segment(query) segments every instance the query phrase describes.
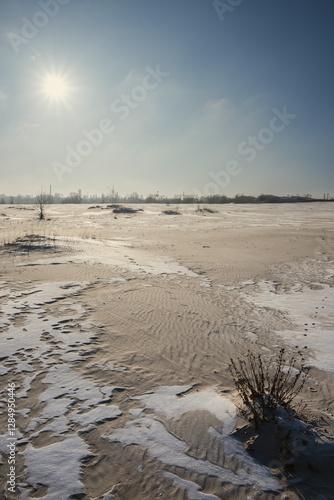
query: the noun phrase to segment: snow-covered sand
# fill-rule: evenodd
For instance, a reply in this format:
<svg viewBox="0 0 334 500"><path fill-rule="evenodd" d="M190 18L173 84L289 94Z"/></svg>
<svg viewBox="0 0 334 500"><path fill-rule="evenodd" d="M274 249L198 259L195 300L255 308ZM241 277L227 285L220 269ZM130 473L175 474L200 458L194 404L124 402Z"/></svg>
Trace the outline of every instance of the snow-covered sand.
<svg viewBox="0 0 334 500"><path fill-rule="evenodd" d="M196 212L196 205L179 206L180 215L163 215L164 205L142 205L143 213L115 215L103 206L89 210L84 206L52 206L47 208L48 221L37 222L32 211L6 207L0 222L4 242L14 242L1 249L0 291L0 375L2 382L0 452L1 494L13 498L67 499L71 497L103 500L167 498L199 500L257 498L330 498L334 483L328 472L333 465L334 289L334 260L333 229L334 204L213 206L215 213ZM238 397L228 370L230 358L236 359L250 349L271 363L282 346L312 369L303 393L317 438L312 442L313 460L308 471L302 468L310 458L311 443L295 454L295 472L284 474L272 464L284 460L268 450L251 455L241 434L245 424L237 416ZM7 383L16 383L16 493L8 492L7 480L8 466ZM24 245L14 240L30 234L41 235Z"/></svg>

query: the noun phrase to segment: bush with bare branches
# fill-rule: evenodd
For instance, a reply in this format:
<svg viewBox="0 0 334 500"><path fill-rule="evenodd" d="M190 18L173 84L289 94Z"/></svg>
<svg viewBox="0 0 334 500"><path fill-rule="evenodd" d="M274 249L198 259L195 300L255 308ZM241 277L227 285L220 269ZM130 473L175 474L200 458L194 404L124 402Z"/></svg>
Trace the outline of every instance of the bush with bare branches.
<svg viewBox="0 0 334 500"><path fill-rule="evenodd" d="M287 362L284 356L285 351L283 347L279 353L276 362L270 367L265 365L260 355L256 356L249 351L245 359L238 358L236 363L232 358L229 369L245 408L240 408L244 416L248 416L250 420L254 421L255 428L258 428L260 423L264 423L276 419L279 409L282 408L288 413L290 418L294 419L301 410L299 406L294 406L293 402L296 397L301 391L308 377L307 372L303 365L299 370L295 368L296 362L296 358L293 357Z"/></svg>
<svg viewBox="0 0 334 500"><path fill-rule="evenodd" d="M36 197L36 199L35 208L38 214L38 218L41 220L45 219L45 206L49 201L49 195L42 191L40 191L40 192Z"/></svg>

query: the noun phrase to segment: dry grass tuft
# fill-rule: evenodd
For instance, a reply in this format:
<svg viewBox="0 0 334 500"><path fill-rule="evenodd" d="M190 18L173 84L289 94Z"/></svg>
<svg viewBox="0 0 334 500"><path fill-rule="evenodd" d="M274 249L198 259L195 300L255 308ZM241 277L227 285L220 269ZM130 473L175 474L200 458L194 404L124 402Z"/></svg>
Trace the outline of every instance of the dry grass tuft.
<svg viewBox="0 0 334 500"><path fill-rule="evenodd" d="M293 421L306 405L294 405L294 401L301 391L308 377L307 371L303 366L299 369L295 368L296 362L296 358L292 357L288 362L284 357L285 350L282 348L278 355L276 363L273 363L271 367L265 366L260 355L256 356L249 351L245 359L238 358L236 363L232 358L229 369L244 406L244 408L240 408L242 414L252 421L257 429L261 423L269 422L270 420L277 421L278 413L280 409L284 409Z"/></svg>

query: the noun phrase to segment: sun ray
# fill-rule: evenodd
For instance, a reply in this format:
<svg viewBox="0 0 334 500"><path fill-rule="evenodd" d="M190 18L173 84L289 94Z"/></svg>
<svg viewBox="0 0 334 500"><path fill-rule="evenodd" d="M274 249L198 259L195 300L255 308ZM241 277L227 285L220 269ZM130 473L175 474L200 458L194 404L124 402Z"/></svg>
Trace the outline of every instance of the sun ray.
<svg viewBox="0 0 334 500"><path fill-rule="evenodd" d="M42 89L44 96L50 100L55 101L64 101L68 96L70 89L69 83L63 76L55 74L47 74L43 82Z"/></svg>

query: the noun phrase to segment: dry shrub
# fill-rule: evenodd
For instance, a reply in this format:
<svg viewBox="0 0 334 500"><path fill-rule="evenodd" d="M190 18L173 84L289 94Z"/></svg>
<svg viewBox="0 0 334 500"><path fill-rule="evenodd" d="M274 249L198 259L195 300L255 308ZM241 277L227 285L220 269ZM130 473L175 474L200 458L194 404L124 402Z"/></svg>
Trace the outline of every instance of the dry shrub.
<svg viewBox="0 0 334 500"><path fill-rule="evenodd" d="M259 428L259 424L274 420L276 423L279 410L283 408L291 420L294 420L301 411L302 404L296 405L293 404L295 398L301 391L308 377L307 370L303 365L299 370L295 368L297 358L293 357L287 362L284 357L285 348L282 348L278 355L276 363L271 367L265 366L260 355L256 356L249 351L245 359L238 358L236 363L232 358L229 369L245 408L240 408L242 414L254 422L255 428Z"/></svg>
<svg viewBox="0 0 334 500"><path fill-rule="evenodd" d="M49 195L48 195L42 191L36 196L35 210L37 211L37 212L39 220L44 220L45 218L45 205L49 203L50 199Z"/></svg>

